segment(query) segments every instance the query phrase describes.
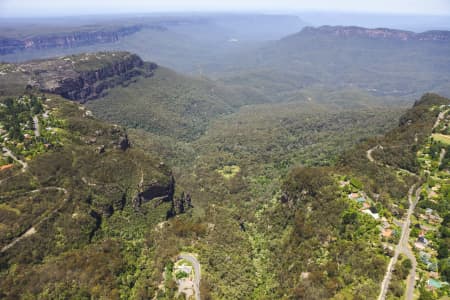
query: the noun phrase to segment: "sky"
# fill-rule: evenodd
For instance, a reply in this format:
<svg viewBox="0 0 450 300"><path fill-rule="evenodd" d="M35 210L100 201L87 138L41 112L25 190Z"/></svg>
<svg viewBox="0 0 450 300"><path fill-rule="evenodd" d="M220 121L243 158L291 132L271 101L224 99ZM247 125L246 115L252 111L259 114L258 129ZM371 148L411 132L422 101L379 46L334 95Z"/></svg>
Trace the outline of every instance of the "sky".
<svg viewBox="0 0 450 300"><path fill-rule="evenodd" d="M299 11L332 11L378 13L401 14L450 15L450 0L223 0L219 1L215 0L0 0L0 18L15 17L36 17L59 16L104 14L140 13L179 12L186 12L219 11L234 12L243 11L288 13Z"/></svg>

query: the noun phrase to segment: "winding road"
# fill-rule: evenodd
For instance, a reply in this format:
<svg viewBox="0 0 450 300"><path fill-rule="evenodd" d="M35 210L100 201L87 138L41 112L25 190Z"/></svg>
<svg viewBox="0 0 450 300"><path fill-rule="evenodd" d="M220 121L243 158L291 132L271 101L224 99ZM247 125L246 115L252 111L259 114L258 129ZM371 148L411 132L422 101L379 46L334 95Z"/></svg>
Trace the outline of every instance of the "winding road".
<svg viewBox="0 0 450 300"><path fill-rule="evenodd" d="M372 154L375 150L379 149L383 150L384 149L383 146L379 145L377 145L368 150L366 154L369 161L379 165L391 169L395 169L392 166L378 162L373 158ZM417 177L418 175L408 170L400 168L397 168L397 170L401 171L410 175L413 176ZM388 147L391 148L397 148L400 146L395 146L393 147Z"/></svg>
<svg viewBox="0 0 450 300"><path fill-rule="evenodd" d="M4 147L3 148L4 155L11 157L14 161L18 162L21 166L22 164L22 172L25 172L27 170L28 166L28 164L17 158L8 148Z"/></svg>
<svg viewBox="0 0 450 300"><path fill-rule="evenodd" d="M199 286L200 288L201 275L201 271L200 264L197 259L196 257L191 254L185 253L183 253L178 256L179 259L183 259L188 261L193 265L195 278L194 279L194 285L195 299L197 300L201 300Z"/></svg>
<svg viewBox="0 0 450 300"><path fill-rule="evenodd" d="M434 129L438 127L440 123L444 118L445 116L450 110L449 109L441 112L440 112L434 125L432 129L434 130Z"/></svg>
<svg viewBox="0 0 450 300"><path fill-rule="evenodd" d="M376 146L368 150L367 151L367 157L370 162L375 162L374 158L372 156L372 152L380 147L379 145Z"/></svg>

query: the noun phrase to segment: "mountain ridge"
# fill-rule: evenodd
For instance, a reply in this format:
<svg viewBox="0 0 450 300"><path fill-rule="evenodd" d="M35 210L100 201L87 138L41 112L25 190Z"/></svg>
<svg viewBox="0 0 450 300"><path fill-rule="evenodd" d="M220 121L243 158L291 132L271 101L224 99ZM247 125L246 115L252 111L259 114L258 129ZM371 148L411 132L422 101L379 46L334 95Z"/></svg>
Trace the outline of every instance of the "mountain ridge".
<svg viewBox="0 0 450 300"><path fill-rule="evenodd" d="M144 62L139 56L126 52L98 52L100 53L82 54L44 60L35 60L20 64L9 64L3 66L2 78L5 86L4 90L8 90L8 85L12 82L20 86L26 85L27 89L36 89L44 92L58 94L68 99L80 102L85 102L88 100L96 99L106 94L107 90L118 85L126 85L139 76L148 77L153 75L154 70L158 67L156 64Z"/></svg>
<svg viewBox="0 0 450 300"><path fill-rule="evenodd" d="M340 37L358 37L374 39L382 39L408 41L410 40L423 41L450 41L450 31L442 30L434 30L417 33L412 31L408 31L388 28L368 28L356 26L334 26L324 25L326 26L314 27L309 26L304 28L296 35L309 34L322 34Z"/></svg>

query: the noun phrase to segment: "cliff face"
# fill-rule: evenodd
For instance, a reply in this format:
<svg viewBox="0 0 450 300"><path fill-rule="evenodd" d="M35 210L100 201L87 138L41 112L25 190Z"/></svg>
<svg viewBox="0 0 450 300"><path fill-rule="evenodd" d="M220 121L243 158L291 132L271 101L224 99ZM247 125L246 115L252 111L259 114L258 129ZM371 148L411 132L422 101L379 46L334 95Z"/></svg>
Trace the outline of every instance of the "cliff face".
<svg viewBox="0 0 450 300"><path fill-rule="evenodd" d="M423 41L450 41L450 31L429 31L421 33L417 33L409 31L381 28L372 29L353 26L323 26L319 27L305 27L299 34L321 34L340 37L347 37L345 38L354 37L376 39L397 40L406 41L410 40Z"/></svg>
<svg viewBox="0 0 450 300"><path fill-rule="evenodd" d="M31 49L67 48L70 48L95 44L100 43L109 43L118 41L122 37L133 34L141 30L145 26L141 25L133 25L110 30L78 31L67 33L60 33L35 36L22 39L4 38L0 37L0 53L1 55L13 53L24 50ZM165 30L165 27L154 25L145 27L160 31Z"/></svg>
<svg viewBox="0 0 450 300"><path fill-rule="evenodd" d="M0 55L3 55L13 53L17 51L24 50L25 46L23 42L19 40L10 38L4 38L0 37Z"/></svg>
<svg viewBox="0 0 450 300"><path fill-rule="evenodd" d="M165 201L172 202L173 207L174 200L175 186L175 181L173 176L169 183L165 185L156 182L147 184L141 182L139 186L139 191L133 200L133 205L136 211L141 205L150 201L154 201L154 205L155 207Z"/></svg>
<svg viewBox="0 0 450 300"><path fill-rule="evenodd" d="M101 53L77 55L47 60L33 61L19 65L9 74L5 74L6 77L16 75L19 71L30 89L33 88L50 93L58 94L68 99L83 102L103 96L109 89L118 85L126 85L133 81L139 76L149 77L153 75L153 71L157 68L156 64L144 62L136 55L125 52L114 52L110 53Z"/></svg>

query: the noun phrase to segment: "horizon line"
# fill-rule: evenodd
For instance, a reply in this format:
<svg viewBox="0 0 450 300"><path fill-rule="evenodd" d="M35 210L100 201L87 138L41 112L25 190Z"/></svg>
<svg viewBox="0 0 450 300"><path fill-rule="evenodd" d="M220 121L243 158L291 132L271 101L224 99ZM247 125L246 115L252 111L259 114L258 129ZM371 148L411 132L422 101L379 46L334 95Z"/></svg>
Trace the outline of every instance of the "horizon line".
<svg viewBox="0 0 450 300"><path fill-rule="evenodd" d="M450 17L450 12L442 13L409 13L393 12L371 11L355 11L333 10L315 10L310 9L306 10L196 10L188 11L182 10L143 12L128 12L124 13L116 12L94 13L84 13L63 15L53 14L41 14L21 16L19 15L5 16L0 14L0 22L5 19L40 19L49 18L53 19L64 18L97 17L106 17L110 16L115 17L128 17L132 16L136 17L155 16L172 16L199 15L217 14L222 15L244 15L248 14L261 15L273 15L296 16L303 13L343 14L366 15L402 16L409 17L415 16L430 17Z"/></svg>

